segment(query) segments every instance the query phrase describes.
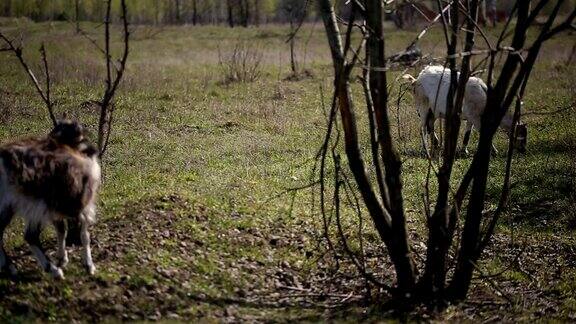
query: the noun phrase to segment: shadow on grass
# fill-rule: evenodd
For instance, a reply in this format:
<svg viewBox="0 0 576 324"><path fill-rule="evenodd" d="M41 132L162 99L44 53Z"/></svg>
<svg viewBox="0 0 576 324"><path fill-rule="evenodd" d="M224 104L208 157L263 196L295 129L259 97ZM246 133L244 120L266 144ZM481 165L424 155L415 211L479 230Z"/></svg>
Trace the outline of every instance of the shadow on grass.
<svg viewBox="0 0 576 324"><path fill-rule="evenodd" d="M286 301L290 296L280 296L280 301L273 301L276 297L260 296L253 300L240 298L228 297L220 297L208 296L201 294L203 295L189 296L189 299L195 302L202 303L206 303L211 305L223 307L224 306L235 305L243 307L258 309L278 309L287 308L310 309L322 310L329 309L346 309L352 307L357 307L362 306L366 303L362 300L328 305L329 304L314 303L307 299L302 299L294 302Z"/></svg>
<svg viewBox="0 0 576 324"><path fill-rule="evenodd" d="M42 277L40 270L34 269L38 271L18 271L16 275L12 275L4 271L0 273L0 280L17 284L26 284L30 283L39 282L46 279Z"/></svg>
<svg viewBox="0 0 576 324"><path fill-rule="evenodd" d="M399 148L402 156L407 158L422 159L429 159L422 148L417 149L411 148ZM456 152L456 160L461 160L472 159L474 152L470 149L470 153L466 153L463 149L459 147ZM438 153L436 161L441 161L442 152L441 149Z"/></svg>
<svg viewBox="0 0 576 324"><path fill-rule="evenodd" d="M512 174L512 181L510 211L513 217L502 220L508 225L515 223L532 228L565 229L576 230L576 213L572 207L576 207L576 196L575 192L576 174L574 167L576 163L576 142L569 139L551 142L541 141L532 143L527 155L516 156ZM487 194L496 202L501 192L501 182L488 187Z"/></svg>
<svg viewBox="0 0 576 324"><path fill-rule="evenodd" d="M322 311L309 315L297 316L291 320L304 321L321 321L330 320L345 321L353 319L363 321L374 319L383 320L381 319L405 321L422 319L415 305L408 306L407 304L391 298L380 301L374 300L369 302L365 299L331 304L314 303L307 299L292 302L284 300L289 296L280 297L284 301L276 301L263 295L260 300L249 300L240 298L224 297L202 296L188 296L193 302L202 303L224 308L231 306L264 310L267 309L284 309L287 311L309 310Z"/></svg>

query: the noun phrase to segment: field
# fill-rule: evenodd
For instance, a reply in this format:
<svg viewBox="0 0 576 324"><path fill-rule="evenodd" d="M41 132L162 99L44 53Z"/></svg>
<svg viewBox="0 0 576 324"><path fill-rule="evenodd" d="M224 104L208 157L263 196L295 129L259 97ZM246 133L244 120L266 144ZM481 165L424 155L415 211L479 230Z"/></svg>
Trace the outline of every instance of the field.
<svg viewBox="0 0 576 324"><path fill-rule="evenodd" d="M13 322L117 319L132 320L172 320L199 319L221 321L254 320L270 321L382 319L382 315L413 320L490 321L576 320L576 111L576 62L567 64L574 41L574 32L549 41L540 56L524 102L529 134L528 153L515 157L511 205L484 260L469 301L441 313L421 309L400 316L387 308L385 295L376 306L365 306L362 283L351 266L344 264L336 272L334 260L326 255L318 211L311 203L315 190L286 191L309 183L314 158L326 130L325 110L331 97L331 62L321 23L305 25L297 41L300 65L311 73L298 80L287 79L290 73L287 26L269 25L258 28L192 27L134 27L128 68L119 93L111 143L103 162L104 178L98 221L93 230L93 254L99 271L93 279L86 276L80 264L78 251L72 251L64 282L55 282L39 271L22 238L22 224L14 222L3 239L19 270L18 279L0 278L0 320ZM25 20L0 20L0 30L12 36L23 35L26 57L40 76L39 46L45 42L53 78L58 117L64 112L90 126L96 124L96 109L86 101L98 99L103 89L103 56L67 23L35 23ZM15 59L6 53L0 53L0 140L5 141L20 137L45 134L50 126L44 106ZM416 242L424 242L422 194L427 162L420 153L416 113L409 95L398 106L392 105L398 144L404 159L403 169L410 229ZM260 76L255 82L228 82L223 65L237 46L262 55ZM495 144L501 151L493 163L489 197L497 202L503 170L506 139L502 133ZM387 44L389 53L400 51L414 38L418 31L390 31ZM421 42L422 51L438 58L442 53L442 32L434 29ZM366 241L380 249L365 214ZM101 40L102 28L85 23L89 36ZM54 235L49 230L44 237L50 253L54 245ZM392 276L385 261L378 270ZM119 50L121 36L115 35L113 46ZM470 161L460 158L457 173ZM361 91L355 84L355 95L360 101Z"/></svg>

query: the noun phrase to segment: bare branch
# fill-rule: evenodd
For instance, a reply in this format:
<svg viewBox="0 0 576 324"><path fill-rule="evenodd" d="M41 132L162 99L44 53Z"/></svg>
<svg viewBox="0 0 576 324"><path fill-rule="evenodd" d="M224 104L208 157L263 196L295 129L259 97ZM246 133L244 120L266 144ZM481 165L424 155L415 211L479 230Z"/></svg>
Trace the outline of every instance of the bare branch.
<svg viewBox="0 0 576 324"><path fill-rule="evenodd" d="M311 0L306 0L304 7L303 14L298 24L294 30L290 33L285 42L286 43L288 43L292 41L296 36L300 30L305 20L307 11L308 10L309 2Z"/></svg>
<svg viewBox="0 0 576 324"><path fill-rule="evenodd" d="M375 285L388 291L393 291L392 287L383 283L377 279L370 273L366 272L366 267L359 261L355 254L350 248L347 242L346 236L342 227L341 221L340 210L340 188L344 183L340 178L341 169L340 166L340 157L333 151L333 160L335 164L335 184L334 201L336 221L338 233L344 250L349 257L352 262L359 271L364 278Z"/></svg>
<svg viewBox="0 0 576 324"><path fill-rule="evenodd" d="M576 17L576 7L568 17L567 17L565 21L560 24L549 31L544 37L545 40L547 40L562 32L570 29L575 30L576 30L576 26L574 25L574 21Z"/></svg>
<svg viewBox="0 0 576 324"><path fill-rule="evenodd" d="M110 136L114 109L115 106L113 100L118 87L125 71L129 50L129 40L130 36L126 0L121 0L123 36L123 51L118 67L112 61L110 45L111 5L111 0L107 0L106 15L104 24L105 28L105 45L104 50L106 62L106 78L105 83L106 87L103 95L103 99L100 102L100 114L98 130L98 139L99 157L102 158L107 148ZM115 66L115 76L112 75L112 67Z"/></svg>
<svg viewBox="0 0 576 324"><path fill-rule="evenodd" d="M440 12L418 35L407 48L409 48L414 45L427 33L429 29L435 25L440 19L444 17L445 12L449 10L453 2L452 0L450 3L443 8ZM441 8L441 4L438 2L440 6Z"/></svg>
<svg viewBox="0 0 576 324"><path fill-rule="evenodd" d="M38 80L35 75L26 62L23 57L23 52L21 47L16 47L10 39L0 32L0 39L2 39L8 47L2 50L11 51L16 56L20 63L34 85L38 93L45 104L47 108L50 118L54 126L58 123L54 115L53 110L53 105L50 99L50 79L48 67L44 45L42 45L41 50L42 57L45 69L46 76L47 88L46 92L43 91L41 86Z"/></svg>
<svg viewBox="0 0 576 324"><path fill-rule="evenodd" d="M361 80L365 97L367 109L367 113L369 120L369 125L371 146L372 160L375 172L377 182L381 198L386 209L390 210L387 190L384 183L384 175L380 161L376 130L376 123L374 113L374 109L369 83L369 76L368 69L363 69L363 77Z"/></svg>
<svg viewBox="0 0 576 324"><path fill-rule="evenodd" d="M88 33L81 28L78 27L77 29L77 33L78 33L87 40L102 54L106 55L106 53L104 49L92 38L88 35ZM67 18L67 22L70 24L75 24L75 22L73 22L68 19Z"/></svg>
<svg viewBox="0 0 576 324"><path fill-rule="evenodd" d="M49 115L54 124L56 123L56 119L53 110L53 103L52 103L50 94L51 88L51 81L48 64L47 60L47 56L44 43L43 45L42 43L40 50L45 72L45 78L46 88L45 92L47 109L48 109Z"/></svg>
<svg viewBox="0 0 576 324"><path fill-rule="evenodd" d="M323 143L317 156L320 160L320 167L319 171L320 181L320 207L323 223L323 233L330 250L334 252L335 248L329 235L329 225L326 214L325 195L325 188L326 160L331 136L335 127L336 119L335 119L338 108L337 107L337 92L335 91L332 99L330 112L328 118L328 125L325 137ZM321 87L321 93L322 102L324 102L324 95Z"/></svg>

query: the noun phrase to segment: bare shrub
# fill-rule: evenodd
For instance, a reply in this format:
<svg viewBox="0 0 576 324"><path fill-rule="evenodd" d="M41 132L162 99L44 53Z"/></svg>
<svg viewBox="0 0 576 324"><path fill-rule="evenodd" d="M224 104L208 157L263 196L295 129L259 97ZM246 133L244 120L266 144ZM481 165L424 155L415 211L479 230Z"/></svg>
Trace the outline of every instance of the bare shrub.
<svg viewBox="0 0 576 324"><path fill-rule="evenodd" d="M227 84L235 82L255 82L261 75L262 68L261 65L263 57L262 49L259 47L244 41L238 41L234 46L232 51L225 54L222 54L219 48L219 65L222 71L224 77L222 83Z"/></svg>
<svg viewBox="0 0 576 324"><path fill-rule="evenodd" d="M98 156L101 160L108 145L112 127L113 113L115 109L114 98L125 71L129 50L129 39L130 33L128 19L128 11L125 0L120 1L123 38L123 48L121 57L117 62L113 60L110 43L111 41L111 26L112 0L106 0L106 12L104 24L104 48L100 47L95 41L87 37L105 57L105 67L106 75L104 92L100 101L91 101L99 106L98 137L97 143L99 152ZM28 62L24 59L22 44L17 44L0 31L0 39L3 45L0 49L0 52L10 52L17 58L21 66L28 76L45 105L51 121L54 127L58 125L58 122L54 112L55 102L52 97L51 87L54 81L54 76L50 74L49 63L50 60L43 42L40 48L41 60L41 69L44 75L44 82L40 82L31 68ZM94 69L87 74L91 78L94 74ZM65 73L59 76L63 79L67 75ZM78 28L82 35L87 35ZM60 63L63 61L57 60L51 63L57 62Z"/></svg>
<svg viewBox="0 0 576 324"><path fill-rule="evenodd" d="M560 20L559 11L564 1L537 0L532 7L530 1L515 1L514 13L510 15L494 47L478 23L480 0L469 0L464 9L457 0L439 8L434 22L441 22L445 38L446 49L444 66L450 71L444 132L442 158L438 165L427 153L428 165L427 177L422 191L427 238L425 258L414 252L414 230L408 227L402 172L402 161L393 132L394 116L397 120L398 128L403 127L400 115L393 116L390 99L391 89L398 81L391 82L385 44L387 33L384 28L383 2L379 0L351 1L351 14L344 25L338 19L332 0L318 0L318 13L322 17L333 62L334 92L325 136L313 169L318 175L323 234L328 247L338 258L343 250L367 283L389 292L403 308L423 303L443 308L448 304L464 300L468 295L479 263L497 228L498 221L508 206L511 184L511 168L516 140L516 131L522 111L522 100L535 63L545 42L560 33L572 29L576 16L576 9ZM462 178L455 172L457 147L467 83L474 73L472 56L483 55L487 71L486 100L476 151ZM348 235L340 220L342 206L351 202L360 221L363 208L367 211L378 236L388 250L382 262L391 262L396 276L395 284L384 283L367 267L361 241L359 253L348 242ZM488 184L494 178L491 174L491 153L494 137L505 116L513 113L513 122L508 134L508 147L503 181L496 209L492 208ZM362 82L367 119L358 118L351 82L358 76L354 69L360 65L362 69ZM553 4L553 9L542 26L534 23L546 4ZM369 154L365 144L366 138L359 127L364 122L369 131ZM360 40L352 35L356 27L364 35ZM426 33L427 27L417 35L416 42ZM341 168L345 162L348 166L348 173ZM451 20L445 19L445 12L449 12ZM329 188L332 175L334 187ZM490 50L482 50L480 46L487 46ZM342 146L346 157L342 160ZM359 233L363 225L358 221ZM534 32L536 37L526 37ZM341 24L347 31L341 32Z"/></svg>

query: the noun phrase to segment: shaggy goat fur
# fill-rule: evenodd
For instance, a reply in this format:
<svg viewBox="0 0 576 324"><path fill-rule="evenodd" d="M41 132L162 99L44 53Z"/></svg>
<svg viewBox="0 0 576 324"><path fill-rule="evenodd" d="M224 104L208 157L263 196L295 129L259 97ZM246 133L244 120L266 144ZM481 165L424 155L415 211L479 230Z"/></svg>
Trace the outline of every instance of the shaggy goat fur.
<svg viewBox="0 0 576 324"><path fill-rule="evenodd" d="M427 143L427 137L431 132L434 151L438 145L438 139L434 131L434 121L438 118L445 118L446 112L447 102L446 102L451 80L451 74L450 70L441 66L427 66L420 73L417 79L405 74L404 78L410 80L413 86L414 97L416 106L421 120L421 127L424 144L424 149L428 152ZM465 152L468 153L467 147L469 140L471 131L474 127L479 130L481 126L481 121L487 101L487 87L481 78L474 77L470 77L466 85L462 109L462 113L461 118L467 120L463 144ZM526 147L527 131L526 125L518 122L516 129L516 137L515 146L520 152L524 152ZM499 125L504 131L509 132L512 127L513 121L513 114L506 114Z"/></svg>
<svg viewBox="0 0 576 324"><path fill-rule="evenodd" d="M56 278L63 278L62 268L68 261L66 246L67 224L79 224L80 236L83 248L83 262L90 274L94 274L95 268L91 258L89 226L95 222L96 196L100 183L100 166L96 154L97 150L85 139L83 127L74 122L64 121L59 123L47 137L26 139L6 144L0 147L0 269L15 274L15 269L3 247L3 233L15 214L22 216L26 223L25 238L41 267ZM39 237L43 226L52 223L56 230L58 240L57 265L53 264L44 253Z"/></svg>

